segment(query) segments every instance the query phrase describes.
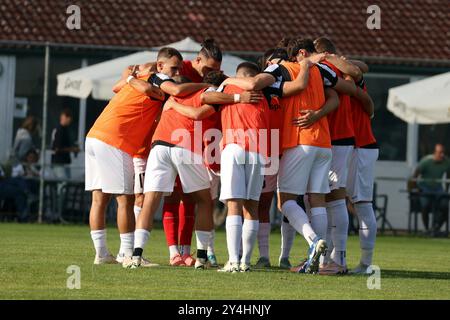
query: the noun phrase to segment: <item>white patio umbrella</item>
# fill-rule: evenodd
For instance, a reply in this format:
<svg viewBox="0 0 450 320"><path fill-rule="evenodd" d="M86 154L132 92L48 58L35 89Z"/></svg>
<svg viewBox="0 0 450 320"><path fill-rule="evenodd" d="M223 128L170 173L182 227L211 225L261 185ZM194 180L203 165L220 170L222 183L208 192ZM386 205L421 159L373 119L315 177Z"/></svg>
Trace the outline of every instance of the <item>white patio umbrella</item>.
<svg viewBox="0 0 450 320"><path fill-rule="evenodd" d="M427 124L450 123L450 72L434 76L408 84L396 87L390 89L387 104L387 108L399 118L409 123Z"/></svg>
<svg viewBox="0 0 450 320"><path fill-rule="evenodd" d="M57 95L62 96L68 96L78 98L86 98L91 94L94 99L103 100L110 100L114 94L112 91L112 87L119 78L123 69L130 65L140 64L156 60L158 47L153 51L145 51L136 53L68 72L57 75ZM182 53L184 60L192 60L197 56L197 52L201 49L201 45L189 38L167 45L177 49ZM221 68L225 74L230 76L234 75L237 65L244 61L244 60L232 55L224 54Z"/></svg>

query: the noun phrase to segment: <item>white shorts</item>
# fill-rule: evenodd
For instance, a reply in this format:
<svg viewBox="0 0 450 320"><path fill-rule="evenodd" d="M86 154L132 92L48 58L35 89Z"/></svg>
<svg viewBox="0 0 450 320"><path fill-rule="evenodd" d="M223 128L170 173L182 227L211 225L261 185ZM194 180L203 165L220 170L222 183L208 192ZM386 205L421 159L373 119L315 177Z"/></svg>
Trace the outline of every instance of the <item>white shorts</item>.
<svg viewBox="0 0 450 320"><path fill-rule="evenodd" d="M373 201L374 172L375 164L379 154L379 149L354 148L350 161L348 178L347 183L347 193L352 203L363 201Z"/></svg>
<svg viewBox="0 0 450 320"><path fill-rule="evenodd" d="M144 182L147 159L144 159L135 157L134 159L133 157L134 171L134 193L137 194L142 194L144 191Z"/></svg>
<svg viewBox="0 0 450 320"><path fill-rule="evenodd" d="M259 201L260 195L262 190L264 179L264 160L258 153L245 151L242 147L236 144L227 144L221 154L221 174L220 179L221 185L220 200L223 201L231 199L242 199Z"/></svg>
<svg viewBox="0 0 450 320"><path fill-rule="evenodd" d="M207 169L211 187L210 186L211 195L211 199L214 200L218 198L220 196L219 195L220 175L212 170L212 169L209 168Z"/></svg>
<svg viewBox="0 0 450 320"><path fill-rule="evenodd" d="M86 138L85 147L85 188L87 191L100 190L105 193L116 194L134 194L133 185L134 172L133 165L133 160L130 155L123 151L94 138Z"/></svg>
<svg viewBox="0 0 450 320"><path fill-rule="evenodd" d="M152 148L149 156L145 174L144 193L152 191L168 193L173 192L175 180L178 174L182 187L184 193L190 193L210 188L210 182L206 167L203 163L203 156L196 154L189 150L178 147L170 147L161 145L157 145Z"/></svg>
<svg viewBox="0 0 450 320"><path fill-rule="evenodd" d="M263 188L261 193L275 192L277 188L277 174L273 175L265 175L264 177L264 181Z"/></svg>
<svg viewBox="0 0 450 320"><path fill-rule="evenodd" d="M329 182L330 190L335 190L341 188L345 188L347 183L348 169L350 160L354 146L341 146L332 146L331 150L332 152L332 156L331 165L329 173Z"/></svg>
<svg viewBox="0 0 450 320"><path fill-rule="evenodd" d="M280 167L278 177L278 191L280 192L301 195L308 193L315 193L326 194L330 192L328 181L328 175L331 163L331 149L304 145L300 145L288 149L284 152L280 161Z"/></svg>

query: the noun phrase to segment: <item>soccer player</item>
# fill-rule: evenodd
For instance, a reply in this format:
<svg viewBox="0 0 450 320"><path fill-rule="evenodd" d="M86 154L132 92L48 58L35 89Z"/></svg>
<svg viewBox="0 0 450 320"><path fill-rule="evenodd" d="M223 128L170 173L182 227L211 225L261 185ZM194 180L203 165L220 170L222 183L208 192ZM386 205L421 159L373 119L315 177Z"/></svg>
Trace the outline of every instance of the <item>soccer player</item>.
<svg viewBox="0 0 450 320"><path fill-rule="evenodd" d="M172 192L177 174L179 176L184 193L188 193L195 201L197 205L196 233L197 241L197 258L195 264L195 268L205 268L207 260L207 248L211 235L211 231L213 227L210 188L210 183L206 167L203 162L203 140L203 130L215 121L209 117L197 122L170 108L162 113L158 126L153 136L151 149L145 177L144 188L145 197L143 209L137 220L136 234L133 257L125 260L123 266L129 268L135 268L141 266L142 253L150 235L154 216L164 193ZM182 99L177 98L175 102L199 108L203 106L202 102L203 88ZM204 80L213 85L219 85L224 79L223 73L217 73L221 76L212 77ZM170 105L171 99L165 104Z"/></svg>
<svg viewBox="0 0 450 320"><path fill-rule="evenodd" d="M355 142L355 135L352 117L352 112L351 99L350 95L343 93L339 93L340 104L339 107L328 115L328 119L332 143L332 160L329 175L329 180L331 192L326 196L328 220L327 237L327 241L329 244L329 253L323 260L319 273L324 275L341 274L347 273L346 254L346 250L348 234L348 213L346 203L346 187L348 172L348 166ZM341 79L344 79L344 75L348 75L356 81L362 80L362 72L357 66L347 61L336 56L336 49L332 41L324 37L320 37L314 41L316 51L320 53L327 53L327 58L321 63L331 68ZM357 95L358 89L355 89L354 97Z"/></svg>
<svg viewBox="0 0 450 320"><path fill-rule="evenodd" d="M85 145L86 151L85 161L86 165L85 180L86 190L92 191L92 204L90 212L90 219L91 235L96 252L94 264L116 263L116 258L111 255L107 248L105 222L105 212L112 195L116 196L118 204L117 220L121 239L121 251L126 255L131 255L133 249L135 222L133 211L134 200L133 179L134 174L132 157L142 145L151 126L160 113L165 92L172 95L188 94L205 86L204 84L193 84L177 85L170 81L170 77L178 72L182 59L181 55L176 49L166 47L161 49L158 54L156 67L157 73L148 76L148 81L136 79L131 74L131 70L124 72L121 78L114 88L117 93L111 100L97 119L87 136ZM135 86L139 88L144 90L135 90Z"/></svg>
<svg viewBox="0 0 450 320"><path fill-rule="evenodd" d="M295 230L304 236L309 245L308 259L299 270L299 272L318 272L319 257L326 249L325 235L326 231L326 215L324 196L329 190L327 178L329 166L331 161L331 144L327 120L324 116L338 106L337 97L333 90L326 90L331 99L325 100L324 84L329 87L337 86L338 80L335 73L317 65L313 65L309 72L309 79L307 87L299 93L281 100L283 111L282 150L283 154L280 163L280 167L278 175L278 187L281 210ZM241 83L235 82L236 86L242 84L243 88L250 90L257 90L281 81L295 79L302 69L299 63L273 59L274 64L268 67L262 74ZM306 58L311 57L320 61L323 57L319 55L313 56L314 46L310 39L297 40L289 50L291 61L301 61ZM320 224L325 226L325 231L321 228L321 235L316 234L308 220L306 213L296 202L297 197L310 192L312 200L312 221L313 225L318 218L325 221ZM301 118L298 114L304 114Z"/></svg>
<svg viewBox="0 0 450 320"><path fill-rule="evenodd" d="M169 247L170 261L170 265L182 265L193 266L195 262L190 253L191 243L195 220L195 202L187 195L182 192L181 183L177 177L175 188L171 195L164 198L163 213L163 225ZM222 53L217 43L212 39L205 39L201 45L202 47L196 58L192 60L184 60L178 74L185 77L195 83L201 83L203 79L209 72L220 70L222 58ZM217 265L217 260L213 248L210 246L208 256L212 265ZM214 244L214 229L212 235L211 244ZM214 174L210 177L216 181Z"/></svg>

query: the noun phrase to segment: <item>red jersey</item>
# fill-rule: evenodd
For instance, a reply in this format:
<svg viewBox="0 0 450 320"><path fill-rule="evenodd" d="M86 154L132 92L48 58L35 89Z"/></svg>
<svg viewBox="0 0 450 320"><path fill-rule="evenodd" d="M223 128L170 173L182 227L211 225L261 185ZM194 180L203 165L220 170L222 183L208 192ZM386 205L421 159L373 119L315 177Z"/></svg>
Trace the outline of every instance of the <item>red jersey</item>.
<svg viewBox="0 0 450 320"><path fill-rule="evenodd" d="M182 66L180 70L179 69L179 74L188 78L193 82L195 83L199 83L203 82L203 79L193 67L192 64L192 62L188 60L184 60L182 63Z"/></svg>
<svg viewBox="0 0 450 320"><path fill-rule="evenodd" d="M362 147L370 145L376 143L376 140L373 134L370 117L364 110L360 101L352 97L351 100L354 130L355 132L355 141L356 147ZM367 88L363 81L361 81L361 85L363 90L367 93Z"/></svg>
<svg viewBox="0 0 450 320"><path fill-rule="evenodd" d="M353 138L355 135L352 119L352 109L351 105L350 96L343 94L339 93L339 101L340 99L339 107L327 116L329 124L330 130L330 134L332 142L336 140L344 139L349 138ZM342 78L343 74L336 66L327 61L324 61L320 64L324 64L331 68L338 76L338 77Z"/></svg>

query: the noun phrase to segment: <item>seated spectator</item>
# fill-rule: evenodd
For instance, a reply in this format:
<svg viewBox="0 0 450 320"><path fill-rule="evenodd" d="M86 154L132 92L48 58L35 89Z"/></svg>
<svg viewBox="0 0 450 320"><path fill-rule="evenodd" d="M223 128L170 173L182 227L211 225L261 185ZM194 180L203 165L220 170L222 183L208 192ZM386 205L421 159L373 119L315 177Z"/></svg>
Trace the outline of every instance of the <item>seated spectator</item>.
<svg viewBox="0 0 450 320"><path fill-rule="evenodd" d="M35 149L33 139L33 135L35 135L38 129L38 123L37 119L33 116L28 116L24 121L21 126L18 130L15 137L14 141L13 150L13 156L16 161L23 161L28 151L32 149Z"/></svg>
<svg viewBox="0 0 450 320"><path fill-rule="evenodd" d="M425 193L420 199L422 218L423 223L427 231L429 230L429 212L433 211L433 205L439 196L446 193L449 183L445 184L446 188L443 187L443 177L445 173L449 179L450 177L450 160L445 155L445 147L441 144L436 144L435 147L434 153L426 156L421 159L414 173L413 178L418 180L413 181L411 186L418 188L420 192ZM448 214L448 201L443 201L442 203L436 204L437 208L434 219L434 230L437 231L441 228Z"/></svg>
<svg viewBox="0 0 450 320"><path fill-rule="evenodd" d="M26 193L33 196L37 197L39 192L39 183L38 179L40 176L40 172L37 163L39 159L38 152L34 149L30 149L27 153L24 160L12 167L12 178L25 179Z"/></svg>
<svg viewBox="0 0 450 320"><path fill-rule="evenodd" d="M18 214L18 222L26 222L28 218L28 206L25 181L21 178L16 178L8 177L5 171L0 164L0 200L7 202L8 201L12 201Z"/></svg>

